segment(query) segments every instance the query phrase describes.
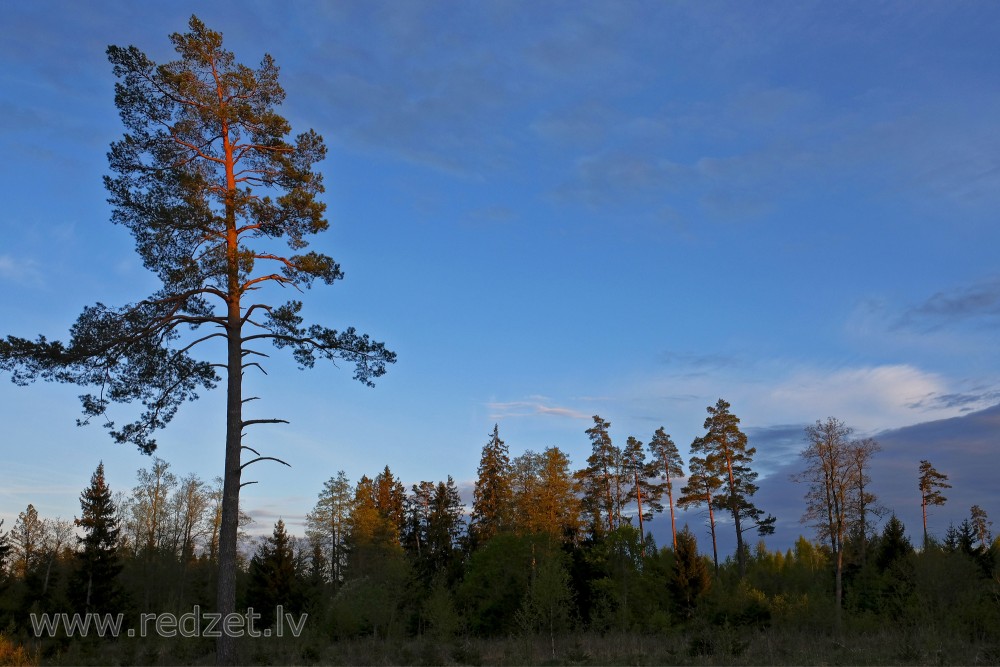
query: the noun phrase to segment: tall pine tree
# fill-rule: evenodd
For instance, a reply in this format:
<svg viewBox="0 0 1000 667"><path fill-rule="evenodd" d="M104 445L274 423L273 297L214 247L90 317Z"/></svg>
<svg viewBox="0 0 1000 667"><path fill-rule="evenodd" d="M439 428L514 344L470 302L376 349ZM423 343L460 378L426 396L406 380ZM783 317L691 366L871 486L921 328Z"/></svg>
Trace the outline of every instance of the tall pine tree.
<svg viewBox="0 0 1000 667"><path fill-rule="evenodd" d="M747 549L744 542L744 532L755 527L760 535L773 533L774 516L763 517L763 512L754 505L751 499L758 489L755 483L758 474L749 468L757 448L748 447L747 436L739 429L740 419L729 411L730 404L720 398L715 405L707 408L709 414L704 424L706 435L698 440L700 451L709 456L705 459L716 465L715 474L723 480L723 492L714 497L717 508L729 512L733 519L736 535L738 564L741 576L746 573Z"/></svg>
<svg viewBox="0 0 1000 667"><path fill-rule="evenodd" d="M654 514L662 511L663 507L658 498L658 485L649 481L655 474L650 465L646 463L644 444L633 436L628 436L622 455L622 476L627 485L625 497L627 502L636 502L640 538L645 539L644 522L652 520Z"/></svg>
<svg viewBox="0 0 1000 667"><path fill-rule="evenodd" d="M947 484L948 476L936 470L928 460L920 460L918 485L921 495L921 502L923 525L923 543L925 550L929 542L929 537L927 527L928 506L939 506L944 505L947 499L941 492L942 489L951 488L951 484Z"/></svg>
<svg viewBox="0 0 1000 667"><path fill-rule="evenodd" d="M117 79L114 98L127 134L108 151L111 175L104 177L114 221L131 231L144 265L158 276L163 287L137 303L112 308L100 303L85 308L72 329L69 343L11 337L0 342L0 369L11 370L14 382L25 383L40 378L92 387L81 397L86 417L101 419L117 441L132 443L148 454L156 448L155 432L168 424L182 404L223 381L226 392L222 512L218 543L217 611L225 615L235 612L240 491L243 471L254 462L278 458L260 455L244 437L249 426L285 421L281 419L248 417L242 383L249 367L262 368L264 342L289 350L300 367L313 367L317 360L343 360L355 365L354 378L370 386L396 358L393 352L350 327L340 330L304 322L301 300L275 301L266 287L291 287L301 293L318 281L330 285L344 277L339 265L328 255L306 250L313 235L327 230L322 176L315 168L327 152L321 136L311 130L290 138L290 123L277 112L285 97L274 59L266 54L256 69L240 64L223 45L223 37L192 15L188 32L170 35L178 59L159 65L136 47L110 46L107 53ZM137 421L116 425L106 418L112 403L138 403L144 407ZM215 642L219 664L236 664L235 639L224 632ZM216 339L225 342L225 353L199 360L194 354Z"/></svg>
<svg viewBox="0 0 1000 667"><path fill-rule="evenodd" d="M677 535L674 505L674 494L673 481L684 476L683 461L676 445L662 426L655 431L653 438L648 446L651 457L650 465L656 470L656 474L663 480L663 484L657 490L661 493L665 491L668 499L671 522L671 529L674 550L677 550Z"/></svg>
<svg viewBox="0 0 1000 667"><path fill-rule="evenodd" d="M622 487L620 473L622 454L621 450L613 444L609 433L610 423L599 416L593 415L594 425L586 431L591 441L591 454L587 460L587 467L575 474L582 497L581 501L585 512L590 516L590 531L595 536L603 535L605 530L612 533L620 521L622 501Z"/></svg>
<svg viewBox="0 0 1000 667"><path fill-rule="evenodd" d="M689 462L689 473L677 505L683 509L704 505L707 509L713 550L713 558L716 575L719 570L715 515L716 497L723 484L717 457L714 453L710 453L705 456L692 456ZM693 452L704 452L703 438L695 438L691 446Z"/></svg>

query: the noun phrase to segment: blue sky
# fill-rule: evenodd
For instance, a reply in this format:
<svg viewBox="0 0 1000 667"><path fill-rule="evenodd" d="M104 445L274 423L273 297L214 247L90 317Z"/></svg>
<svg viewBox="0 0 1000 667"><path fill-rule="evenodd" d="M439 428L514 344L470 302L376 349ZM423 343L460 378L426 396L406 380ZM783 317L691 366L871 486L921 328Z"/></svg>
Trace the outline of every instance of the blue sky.
<svg viewBox="0 0 1000 667"><path fill-rule="evenodd" d="M683 449L701 430L706 406L724 396L758 446L762 505L780 518L774 546L785 546L800 533L801 490L788 481L805 424L833 415L886 444L874 489L917 531L916 468L921 457L941 462L956 488L934 521L961 520L973 503L1000 517L1000 496L981 470L995 465L996 404L1000 401L995 327L1000 319L997 210L1000 203L1000 51L994 47L1000 7L989 2L677 3L567 2L100 3L40 2L3 6L0 48L0 188L0 294L6 335L63 337L85 304L134 302L155 289L125 230L111 225L102 182L108 144L121 134L106 46L135 44L158 62L173 58L167 37L196 13L249 65L269 52L281 67L287 100L282 110L297 131L313 127L331 149L323 167L331 230L314 244L341 263L347 279L306 295L306 317L335 327L356 326L397 351L400 360L372 390L352 381L348 368L298 371L291 359L275 353L265 378L250 377L256 417L284 417L293 423L254 432L255 442L294 466L256 466L243 500L264 533L278 516L297 526L324 482L342 468L353 481L388 464L407 483L450 476L469 486L494 422L513 453L557 445L583 465L591 414L606 418L619 445L631 434L645 441L663 424ZM113 488L126 490L150 459L111 442L99 427L76 428L78 389L47 384L20 388L0 383L5 463L0 469L0 516L12 520L31 501L45 517L70 517L97 461L104 459ZM186 407L158 441L173 470L212 479L222 469L223 396L217 391Z"/></svg>

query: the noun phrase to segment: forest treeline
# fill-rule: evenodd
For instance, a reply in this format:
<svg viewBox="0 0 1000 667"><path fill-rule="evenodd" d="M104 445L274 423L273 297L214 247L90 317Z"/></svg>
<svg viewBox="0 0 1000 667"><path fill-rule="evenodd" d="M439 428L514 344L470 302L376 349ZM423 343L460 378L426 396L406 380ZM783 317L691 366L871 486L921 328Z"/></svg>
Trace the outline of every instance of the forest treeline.
<svg viewBox="0 0 1000 667"><path fill-rule="evenodd" d="M341 471L326 481L306 519L306 536L292 536L280 519L269 536L255 540L243 533L238 580L238 604L261 613L259 628L275 626L275 610L309 615L301 638L246 641L242 649L250 661L329 662L358 640L403 648L384 658L358 653L346 662L651 662L806 662L819 659L817 637L833 637L827 649L867 646L871 654L844 653L846 662L995 661L1000 657L1000 539L993 540L986 512L977 506L939 541L924 529L922 543L913 546L901 521L878 501L868 470L880 447L833 418L805 429L801 470L792 478L802 484L807 510L802 522L814 529L815 542L802 537L787 551L772 551L746 533L770 534L776 520L755 505L754 453L727 402L709 406L704 435L695 439L686 463L662 426L646 444L632 436L619 448L609 437L610 423L596 415L587 432L592 452L580 469L556 446L512 458L496 426L482 449L472 506L465 508L452 477L405 486L389 467L353 482ZM0 664L23 662L199 662L212 653L207 639L36 637L30 614L88 612L126 615L214 609L222 487L193 475L177 476L166 461L155 457L130 491L111 491L100 464L80 496L81 512L75 519L43 519L30 504L0 538ZM913 482L924 507L946 503L947 476L923 460ZM640 637L662 651L624 655L617 649L581 648L581 638ZM676 527L675 508L702 507L713 543L702 550L689 526ZM518 657L489 657L490 642L508 642L523 637L534 648ZM658 547L645 525L660 513L671 523L670 543ZM738 550L720 557L714 537L721 530L734 531ZM407 641L425 647L414 654Z"/></svg>

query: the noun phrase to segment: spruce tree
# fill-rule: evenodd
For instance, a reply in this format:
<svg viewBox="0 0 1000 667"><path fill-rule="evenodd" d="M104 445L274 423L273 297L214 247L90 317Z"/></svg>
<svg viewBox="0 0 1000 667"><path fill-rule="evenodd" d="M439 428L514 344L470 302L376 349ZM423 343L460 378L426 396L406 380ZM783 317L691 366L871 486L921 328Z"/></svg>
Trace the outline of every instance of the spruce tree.
<svg viewBox="0 0 1000 667"><path fill-rule="evenodd" d="M498 425L495 425L489 441L484 447L482 451L474 493L474 498L470 528L470 539L475 544L483 544L497 534L512 529L513 513L512 468L506 444L499 438Z"/></svg>
<svg viewBox="0 0 1000 667"><path fill-rule="evenodd" d="M425 583L429 583L436 575L450 580L458 574L455 570L460 561L461 552L459 548L465 529L463 505L453 478L449 475L446 482L433 483L425 481L413 486L413 493L409 500L406 547L415 558L417 568Z"/></svg>
<svg viewBox="0 0 1000 667"><path fill-rule="evenodd" d="M876 565L880 571L885 572L913 553L914 549L905 532L905 525L893 513L883 528L876 556Z"/></svg>
<svg viewBox="0 0 1000 667"><path fill-rule="evenodd" d="M287 612L298 612L302 610L303 600L301 583L290 538L286 530L283 520L279 519L276 523L272 535L262 541L250 561L248 586L246 594L248 607L252 607L260 616L261 629L269 627L276 621L275 613L279 604Z"/></svg>
<svg viewBox="0 0 1000 667"><path fill-rule="evenodd" d="M373 480L373 492L375 505L381 516L390 521L395 531L397 543L401 541L401 535L405 520L405 513L406 491L401 481L393 475L387 464L381 472Z"/></svg>
<svg viewBox="0 0 1000 667"><path fill-rule="evenodd" d="M675 550L674 568L669 581L669 588L675 605L680 616L685 619L691 619L700 599L710 589L711 579L705 561L698 552L696 539L686 525L677 535L677 546Z"/></svg>
<svg viewBox="0 0 1000 667"><path fill-rule="evenodd" d="M109 613L120 609L122 590L118 583L117 577L122 568L119 552L120 529L117 508L112 498L112 493L105 480L103 462L101 462L93 474L89 485L80 496L81 516L73 522L83 531L83 536L78 538L81 548L78 552L79 568L76 572L71 590L76 598L78 608L87 612Z"/></svg>

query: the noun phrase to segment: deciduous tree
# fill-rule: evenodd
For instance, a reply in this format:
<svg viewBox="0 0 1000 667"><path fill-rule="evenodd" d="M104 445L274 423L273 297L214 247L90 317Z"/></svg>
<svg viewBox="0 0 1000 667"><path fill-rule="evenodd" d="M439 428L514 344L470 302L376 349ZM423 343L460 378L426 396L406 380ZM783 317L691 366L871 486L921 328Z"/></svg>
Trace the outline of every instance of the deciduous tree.
<svg viewBox="0 0 1000 667"><path fill-rule="evenodd" d="M210 501L204 482L196 475L192 473L181 479L171 499L171 510L173 529L173 549L181 563L187 563L194 557L197 543L206 533L208 529L207 515Z"/></svg>
<svg viewBox="0 0 1000 667"><path fill-rule="evenodd" d="M49 522L49 528L47 532L46 557L46 565L42 588L42 597L44 598L49 589L52 578L53 567L56 561L60 556L62 551L74 536L74 522L57 518ZM0 569L2 569L2 558L0 558Z"/></svg>
<svg viewBox="0 0 1000 667"><path fill-rule="evenodd" d="M806 509L802 519L814 527L819 538L829 543L835 564L835 595L838 623L843 597L843 557L844 543L850 527L852 518L851 511L857 505L853 496L858 492L859 484L855 478L858 468L852 455L850 438L852 429L836 418L830 417L824 422L817 421L815 425L806 428L807 445L800 455L807 462L805 471L792 476L792 480L809 484L805 495Z"/></svg>
<svg viewBox="0 0 1000 667"><path fill-rule="evenodd" d="M165 549L169 542L169 499L178 482L176 476L169 469L171 464L156 456L150 469L138 469L137 474L138 485L133 489L132 498L129 506L131 518L135 525L136 552L144 552L146 560L153 558L157 550Z"/></svg>
<svg viewBox="0 0 1000 667"><path fill-rule="evenodd" d="M108 55L118 79L115 98L127 134L112 144L109 157L112 174L105 179L115 222L129 228L144 264L162 280L162 288L144 300L118 308L99 304L86 308L71 331L69 344L9 337L0 344L0 368L10 371L16 384L42 378L98 388L82 397L86 418L102 417L116 441L133 443L146 453L156 448L154 432L168 423L182 403L216 384L222 369L226 388L226 432L217 611L225 615L234 612L239 500L243 469L255 461L267 459L241 440L247 426L283 420L244 417L243 375L267 356L255 346L268 340L279 348L289 348L300 366L311 367L320 359L354 362L356 379L371 385L396 355L351 327L342 331L303 323L300 301L277 302L250 297L269 285L306 289L318 280L330 285L344 276L338 264L326 255L307 250L309 236L325 230L322 176L313 168L326 154L321 136L310 130L289 141L290 124L275 111L285 98L274 60L266 54L256 70L238 63L232 52L223 49L222 36L192 16L188 32L170 36L179 59L159 66L136 47L109 46ZM139 402L145 409L136 421L119 426L106 416L112 403ZM213 361L194 358L193 351L212 340L223 341L226 350ZM219 663L235 663L235 642L224 634L216 644ZM291 251L281 251L275 243L285 240Z"/></svg>
<svg viewBox="0 0 1000 667"><path fill-rule="evenodd" d="M25 511L19 513L10 534L14 555L14 573L21 578L26 577L40 562L46 537L46 522L40 518L36 509L33 504L29 503Z"/></svg>
<svg viewBox="0 0 1000 667"><path fill-rule="evenodd" d="M529 451L516 458L512 464L513 499L515 510L514 527L520 533L543 533L561 541L575 541L580 528L580 502L574 491L575 486L568 457L558 447L550 447L539 453Z"/></svg>
<svg viewBox="0 0 1000 667"><path fill-rule="evenodd" d="M314 544L319 545L329 568L327 575L335 590L343 580L343 571L347 561L347 552L348 520L352 510L354 499L354 492L344 471L339 471L336 476L326 481L313 509L306 517L307 535Z"/></svg>
<svg viewBox="0 0 1000 667"><path fill-rule="evenodd" d="M867 560L867 544L872 531L869 520L871 513L881 518L887 510L878 503L877 497L871 490L871 479L869 473L872 457L880 451L882 447L872 437L851 441L848 451L854 488L850 502L850 508L856 520L856 534L860 544L862 563Z"/></svg>

